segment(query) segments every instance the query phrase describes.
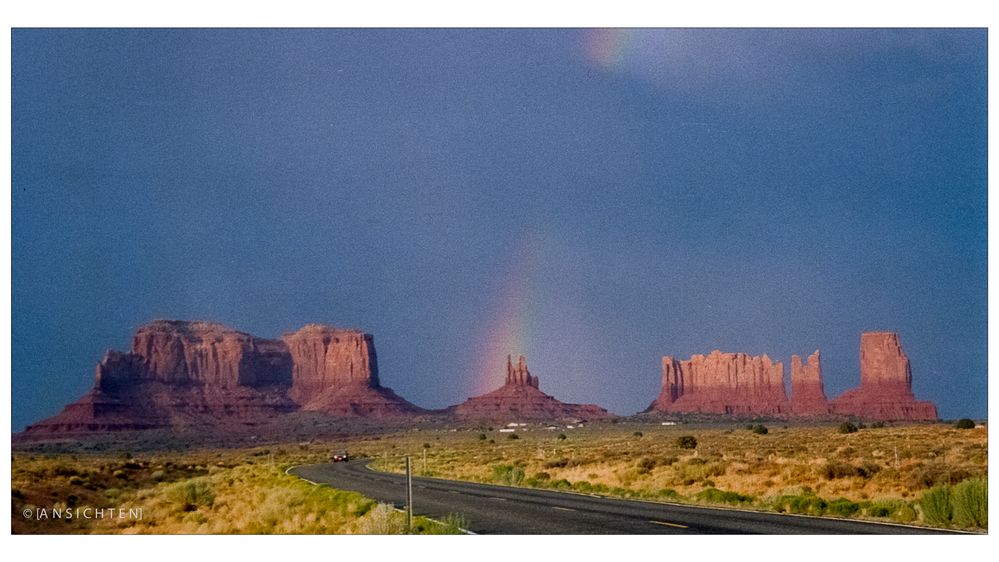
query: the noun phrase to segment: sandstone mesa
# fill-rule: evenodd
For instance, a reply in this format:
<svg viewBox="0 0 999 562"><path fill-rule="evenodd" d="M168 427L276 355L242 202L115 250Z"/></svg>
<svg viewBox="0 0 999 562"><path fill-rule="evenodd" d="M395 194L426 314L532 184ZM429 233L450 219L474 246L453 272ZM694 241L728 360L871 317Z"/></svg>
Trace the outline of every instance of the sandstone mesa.
<svg viewBox="0 0 999 562"><path fill-rule="evenodd" d="M707 355L694 355L688 360L678 360L668 356L662 357L662 388L659 396L650 406L650 410L669 413L731 415L782 415L788 412L787 398L785 393L782 362L774 362L767 356L753 356L743 353L724 353L716 350Z"/></svg>
<svg viewBox="0 0 999 562"><path fill-rule="evenodd" d="M260 338L217 323L158 320L137 329L128 352L108 351L96 366L94 385L86 394L54 416L27 427L26 433L37 435L198 426L225 420L254 425L295 411L318 412L332 417L409 418L415 416L434 416L466 422L487 421L579 419L596 420L614 416L595 404L566 404L540 390L538 377L530 373L523 355L515 365L508 355L505 382L500 388L439 411L421 409L380 384L377 357L372 336L361 331L311 324L277 339ZM917 400L912 391L912 369L895 332L862 333L860 344L861 385L827 401L823 385L820 353L818 349L803 362L797 354L791 359L790 398L786 393L783 364L768 357L717 351L683 360L663 356L661 391L645 413L745 418L826 419L849 417L876 420L937 420L936 408L931 402Z"/></svg>
<svg viewBox="0 0 999 562"><path fill-rule="evenodd" d="M155 321L136 330L129 352L109 351L97 365L94 388L57 415L28 427L28 433L92 432L196 425L221 419L255 423L300 409L344 416L391 417L423 411L379 384L372 336L358 331L311 324L278 340L262 339L213 322Z"/></svg>
<svg viewBox="0 0 999 562"><path fill-rule="evenodd" d="M753 356L743 353L723 353L717 350L708 355L694 355L688 360L678 360L665 355L662 360L662 384L660 394L646 411L651 413L724 415L738 417L810 418L851 417L875 420L920 421L937 419L936 407L930 402L916 400L911 387L912 379L910 362L902 350L898 334L889 332L870 332L861 334L860 351L861 387L845 392L830 403L826 398L822 378L820 353L817 349L803 365L798 355L792 356L791 397L786 397L782 364L771 360L768 356Z"/></svg>

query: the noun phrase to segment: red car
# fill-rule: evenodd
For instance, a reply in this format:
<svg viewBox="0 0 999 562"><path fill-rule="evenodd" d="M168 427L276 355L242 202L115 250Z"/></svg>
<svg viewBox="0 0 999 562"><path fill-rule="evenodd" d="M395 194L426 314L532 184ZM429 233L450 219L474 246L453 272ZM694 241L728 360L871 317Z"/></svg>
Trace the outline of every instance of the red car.
<svg viewBox="0 0 999 562"><path fill-rule="evenodd" d="M348 462L349 459L347 451L342 451L333 455L332 459L334 463L339 462Z"/></svg>

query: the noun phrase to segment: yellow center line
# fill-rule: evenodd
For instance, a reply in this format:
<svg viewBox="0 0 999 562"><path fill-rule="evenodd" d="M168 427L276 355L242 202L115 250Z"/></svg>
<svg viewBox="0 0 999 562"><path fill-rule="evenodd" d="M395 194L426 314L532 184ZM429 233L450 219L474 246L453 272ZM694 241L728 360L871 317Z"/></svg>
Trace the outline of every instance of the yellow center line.
<svg viewBox="0 0 999 562"><path fill-rule="evenodd" d="M577 511L577 510L570 508L561 507L557 506L552 506L552 509L563 511L573 512Z"/></svg>
<svg viewBox="0 0 999 562"><path fill-rule="evenodd" d="M662 521L650 520L650 523L659 525L672 527L686 529L690 527L680 524Z"/></svg>

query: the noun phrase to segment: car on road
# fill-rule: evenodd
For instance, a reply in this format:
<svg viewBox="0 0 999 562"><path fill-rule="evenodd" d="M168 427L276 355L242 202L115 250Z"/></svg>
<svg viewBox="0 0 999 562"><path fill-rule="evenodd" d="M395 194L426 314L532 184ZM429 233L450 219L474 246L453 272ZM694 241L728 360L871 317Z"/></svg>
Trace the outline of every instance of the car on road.
<svg viewBox="0 0 999 562"><path fill-rule="evenodd" d="M335 462L348 462L349 458L347 451L339 451L332 456L332 460L335 464Z"/></svg>

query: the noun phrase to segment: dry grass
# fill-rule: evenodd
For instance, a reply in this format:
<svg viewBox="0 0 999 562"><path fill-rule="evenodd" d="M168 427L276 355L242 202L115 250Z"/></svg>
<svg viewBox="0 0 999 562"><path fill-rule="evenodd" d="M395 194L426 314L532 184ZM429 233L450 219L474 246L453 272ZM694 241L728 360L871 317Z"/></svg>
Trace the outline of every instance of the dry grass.
<svg viewBox="0 0 999 562"><path fill-rule="evenodd" d="M729 504L758 509L929 524L919 499L931 488L956 485L971 478L987 478L987 429L960 430L938 423L862 429L856 433L838 434L835 424L810 426L769 425L767 434L756 433L744 426L695 425L663 426L654 423L622 422L549 430L542 426L518 428L519 439L511 440L494 428L419 427L396 434L359 436L334 442L288 443L230 449L210 449L181 453L153 452L132 456L79 447L88 454L67 452L17 452L12 459L12 532L17 533L401 533L400 514L359 495L309 484L282 472L290 465L327 461L331 451L348 448L353 456L371 456L377 469L402 471L404 455L412 455L417 474L492 483L543 487L664 501ZM23 519L20 509L31 505L40 507L105 506L144 507L143 521L40 521ZM692 434L698 441L696 449L679 449L676 438ZM421 519L422 532L438 532L440 527Z"/></svg>
<svg viewBox="0 0 999 562"><path fill-rule="evenodd" d="M937 484L955 484L973 477L987 478L987 432L984 427L973 430L958 430L944 424L923 424L861 429L857 433L839 434L835 425L809 426L769 426L767 435L743 427L638 425L637 423L596 425L568 431L566 440L558 440L557 432L538 427L522 432L520 440L510 441L493 431L485 431L487 440L479 439L480 429L463 432L438 432L431 438L424 470L421 445L430 439L425 431L362 445L363 450L377 459L375 466L386 470L401 471L400 453L413 453L416 469L429 475L493 483L511 483L497 476L496 467L514 467L524 472L521 485L572 489L624 497L749 505L762 509L923 523L918 497ZM694 451L677 447L677 437L692 434L699 443Z"/></svg>
<svg viewBox="0 0 999 562"><path fill-rule="evenodd" d="M284 472L292 463L321 461L322 455L291 455L249 450L184 455L179 462L175 455L150 456L142 460L101 457L38 456L14 455L12 479L12 533L290 534L396 534L405 532L404 515L359 494L311 484ZM141 517L52 519L25 519L23 509L57 510L108 507L141 510ZM418 516L414 525L423 533L458 532L452 525L444 527Z"/></svg>

